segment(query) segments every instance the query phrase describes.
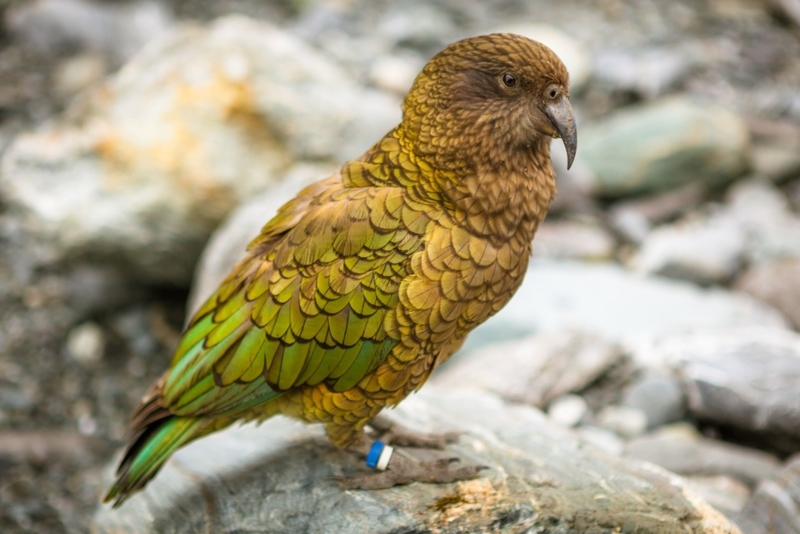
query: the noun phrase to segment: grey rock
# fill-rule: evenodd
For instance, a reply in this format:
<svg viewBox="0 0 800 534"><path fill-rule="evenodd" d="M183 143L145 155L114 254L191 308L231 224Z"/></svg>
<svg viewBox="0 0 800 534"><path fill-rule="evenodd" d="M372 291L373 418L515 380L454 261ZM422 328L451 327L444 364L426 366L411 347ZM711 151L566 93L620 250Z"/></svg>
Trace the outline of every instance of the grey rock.
<svg viewBox="0 0 800 534"><path fill-rule="evenodd" d="M800 233L800 218L791 212L788 198L770 182L763 180L747 180L734 185L728 192L728 214L740 223L747 235L747 255L750 262L757 263L786 259L800 259L800 241L797 237Z"/></svg>
<svg viewBox="0 0 800 534"><path fill-rule="evenodd" d="M609 50L599 52L594 59L594 69L596 81L616 91L624 91L640 95L647 99L652 99L664 94L677 85L690 72L693 62L682 50L673 47L641 50Z"/></svg>
<svg viewBox="0 0 800 534"><path fill-rule="evenodd" d="M795 329L800 330L800 259L789 259L785 260L761 263L753 266L741 275L736 282L734 288L747 293L760 300L769 304L782 312L792 323Z"/></svg>
<svg viewBox="0 0 800 534"><path fill-rule="evenodd" d="M648 430L682 419L685 413L685 401L680 382L670 374L653 371L645 371L644 375L635 382L624 391L621 405L639 409L646 415Z"/></svg>
<svg viewBox="0 0 800 534"><path fill-rule="evenodd" d="M538 228L533 249L533 256L539 258L585 260L593 261L613 259L615 251L615 241L612 235L600 225L590 223L564 220L544 221Z"/></svg>
<svg viewBox="0 0 800 534"><path fill-rule="evenodd" d="M463 350L467 350L496 341L537 333L560 331L568 329L590 332L614 340L628 340L687 330L729 326L763 325L786 327L786 321L778 311L750 297L716 288L704 289L682 281L638 276L615 264L582 264L577 262L532 260L524 283L505 308L470 335Z"/></svg>
<svg viewBox="0 0 800 534"><path fill-rule="evenodd" d="M101 54L117 65L129 59L150 41L164 33L173 24L172 16L162 3L149 0L119 3L105 3L86 0L41 0L18 5L7 12L7 26L13 34L23 41L45 53L60 54L76 50Z"/></svg>
<svg viewBox="0 0 800 534"><path fill-rule="evenodd" d="M553 400L549 405L547 411L548 417L554 422L561 426L569 428L578 425L587 415L589 410L586 402L581 396L572 394L567 394Z"/></svg>
<svg viewBox="0 0 800 534"><path fill-rule="evenodd" d="M701 332L664 338L657 345L665 360L673 362L688 396L688 410L696 417L745 430L774 433L800 440L800 399L797 385L800 381L800 334L786 330L762 328L741 328L732 330Z"/></svg>
<svg viewBox="0 0 800 534"><path fill-rule="evenodd" d="M636 244L640 244L650 232L653 226L674 218L698 205L704 196L706 188L703 184L694 182L673 190L646 197L633 200L624 200L615 204L611 209L609 215L609 222L623 237Z"/></svg>
<svg viewBox="0 0 800 534"><path fill-rule="evenodd" d="M580 391L621 360L622 354L618 347L599 337L568 332L534 336L515 341L489 346L460 357L444 368L432 380L441 387L458 388L467 385L491 391L507 399L532 404L538 407L545 407L553 400L568 393Z"/></svg>
<svg viewBox="0 0 800 534"><path fill-rule="evenodd" d="M135 496L116 511L102 506L95 515L93 533L108 533L225 531L337 533L342 532L454 532L589 531L614 528L648 532L735 533L739 529L691 492L685 492L679 478L647 464L613 458L582 445L578 439L549 423L544 415L530 407L506 405L495 396L477 391L445 392L428 389L404 402L395 413L402 423L424 430L449 428L464 430L461 440L443 454L458 454L466 462L490 466L476 481L439 485L417 484L379 491L342 491L332 478L362 471L361 462L325 442L320 426L306 426L283 419L271 419L259 428L251 426L233 429L202 439L177 452L143 493Z"/></svg>
<svg viewBox="0 0 800 534"><path fill-rule="evenodd" d="M737 220L729 216L717 215L706 218L695 217L669 225L661 226L653 231L645 238L635 262L636 268L641 272L692 281L701 285L720 284L727 282L739 271L744 260L747 243L746 233Z"/></svg>
<svg viewBox="0 0 800 534"><path fill-rule="evenodd" d="M383 14L376 26L376 33L380 38L393 44L400 43L418 48L435 47L440 47L449 36L455 33L456 29L449 13L436 4L417 2L407 2L409 3L391 5Z"/></svg>
<svg viewBox="0 0 800 534"><path fill-rule="evenodd" d="M715 508L730 517L741 512L745 506L751 493L750 488L742 482L734 478L727 476L719 475L715 476L693 476L685 478L687 485L694 491Z"/></svg>
<svg viewBox="0 0 800 534"><path fill-rule="evenodd" d="M743 532L755 534L766 534L770 533L793 534L800 532L800 515L798 511L800 507L800 456L794 456L788 460L783 468L771 479L762 481L750 497L741 513L736 515L736 523L743 528Z"/></svg>
<svg viewBox="0 0 800 534"><path fill-rule="evenodd" d="M148 47L97 92L75 102L61 120L43 130L19 136L3 157L0 192L5 202L24 215L29 232L56 248L59 256L71 261L93 261L114 266L143 282L187 286L195 263L210 232L234 206L275 184L294 159L342 160L359 155L400 120L399 108L392 97L358 86L343 68L295 37L271 25L232 15L205 27L179 26Z"/></svg>
<svg viewBox="0 0 800 534"><path fill-rule="evenodd" d="M670 189L695 181L713 185L724 183L744 174L748 167L749 134L743 119L727 110L711 105L706 105L679 98L671 98L652 103L627 108L586 127L581 132L582 158L597 176L597 193L606 196L616 196Z"/></svg>
<svg viewBox="0 0 800 534"><path fill-rule="evenodd" d="M643 434L647 428L648 420L647 415L642 409L626 406L619 406L612 405L604 407L597 416L597 424L601 427L611 431L626 439L634 438Z"/></svg>
<svg viewBox="0 0 800 534"><path fill-rule="evenodd" d="M625 456L653 463L673 472L683 475L724 476L731 476L753 486L761 480L770 478L777 473L780 463L777 458L767 453L716 440L704 438L692 427L684 422L661 429L654 433L639 437L628 442L625 449Z"/></svg>
<svg viewBox="0 0 800 534"><path fill-rule="evenodd" d="M300 163L291 168L281 182L274 188L255 197L239 206L230 215L213 233L202 254L195 271L195 275L187 305L189 318L217 288L234 266L244 255L248 243L257 236L264 225L275 216L281 206L292 199L303 188L330 175L335 169L335 165L311 164Z"/></svg>

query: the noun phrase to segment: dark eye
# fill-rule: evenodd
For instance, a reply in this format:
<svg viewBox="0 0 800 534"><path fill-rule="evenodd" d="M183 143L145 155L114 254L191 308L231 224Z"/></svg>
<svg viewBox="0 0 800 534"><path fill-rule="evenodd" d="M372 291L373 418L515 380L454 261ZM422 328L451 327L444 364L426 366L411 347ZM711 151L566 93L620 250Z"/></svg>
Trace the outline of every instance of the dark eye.
<svg viewBox="0 0 800 534"><path fill-rule="evenodd" d="M517 84L517 80L516 76L510 73L505 73L502 78L503 83L506 87L511 88L515 87Z"/></svg>
<svg viewBox="0 0 800 534"><path fill-rule="evenodd" d="M555 87L550 87L548 91L548 95L550 99L555 99L560 93L560 91Z"/></svg>

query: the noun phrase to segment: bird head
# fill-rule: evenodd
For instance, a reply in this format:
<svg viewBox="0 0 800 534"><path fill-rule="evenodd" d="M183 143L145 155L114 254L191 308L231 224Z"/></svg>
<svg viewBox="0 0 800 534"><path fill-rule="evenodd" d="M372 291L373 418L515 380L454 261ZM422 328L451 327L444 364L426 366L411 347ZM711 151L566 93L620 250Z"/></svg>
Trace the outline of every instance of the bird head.
<svg viewBox="0 0 800 534"><path fill-rule="evenodd" d="M540 145L539 141L550 137L562 139L568 155L568 168L573 162L577 147L577 131L569 98L568 73L564 65L554 52L539 42L515 34L491 34L466 39L450 45L432 59L418 76L404 102L404 121L421 150L476 160L492 164L505 159L511 150L529 150Z"/></svg>

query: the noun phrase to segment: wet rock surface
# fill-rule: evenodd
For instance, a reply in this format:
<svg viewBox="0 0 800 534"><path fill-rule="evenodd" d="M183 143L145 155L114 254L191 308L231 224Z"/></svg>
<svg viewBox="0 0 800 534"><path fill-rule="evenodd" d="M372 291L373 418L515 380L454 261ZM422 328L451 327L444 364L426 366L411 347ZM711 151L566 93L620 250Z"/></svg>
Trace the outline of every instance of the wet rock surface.
<svg viewBox="0 0 800 534"><path fill-rule="evenodd" d="M738 528L685 488L678 478L650 465L611 458L548 422L546 417L531 407L507 405L493 395L476 391L445 392L432 388L409 399L392 415L425 429L457 429L463 432L458 444L450 446L443 454L457 454L463 461L489 466L478 479L453 484L433 485L418 484L377 491L344 491L332 478L360 471L358 461L325 442L320 429L276 418L257 428L250 426L225 432L196 443L177 453L143 494L134 497L117 512L102 507L95 517L94 533L193 532L199 530L265 532L287 531L324 532L518 532L526 530L571 531L613 530L714 533L739 532Z"/></svg>

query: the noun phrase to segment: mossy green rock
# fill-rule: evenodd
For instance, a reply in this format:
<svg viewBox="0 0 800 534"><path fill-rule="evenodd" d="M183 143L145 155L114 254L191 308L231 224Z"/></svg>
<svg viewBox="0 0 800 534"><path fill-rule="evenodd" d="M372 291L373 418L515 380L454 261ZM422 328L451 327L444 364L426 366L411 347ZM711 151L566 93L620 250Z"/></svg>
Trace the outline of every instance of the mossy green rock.
<svg viewBox="0 0 800 534"><path fill-rule="evenodd" d="M746 124L742 118L723 108L682 98L672 98L627 108L582 129L579 156L594 172L597 180L596 191L601 196L618 196L667 190L694 181L700 181L713 187L739 177L748 170L750 140Z"/></svg>

